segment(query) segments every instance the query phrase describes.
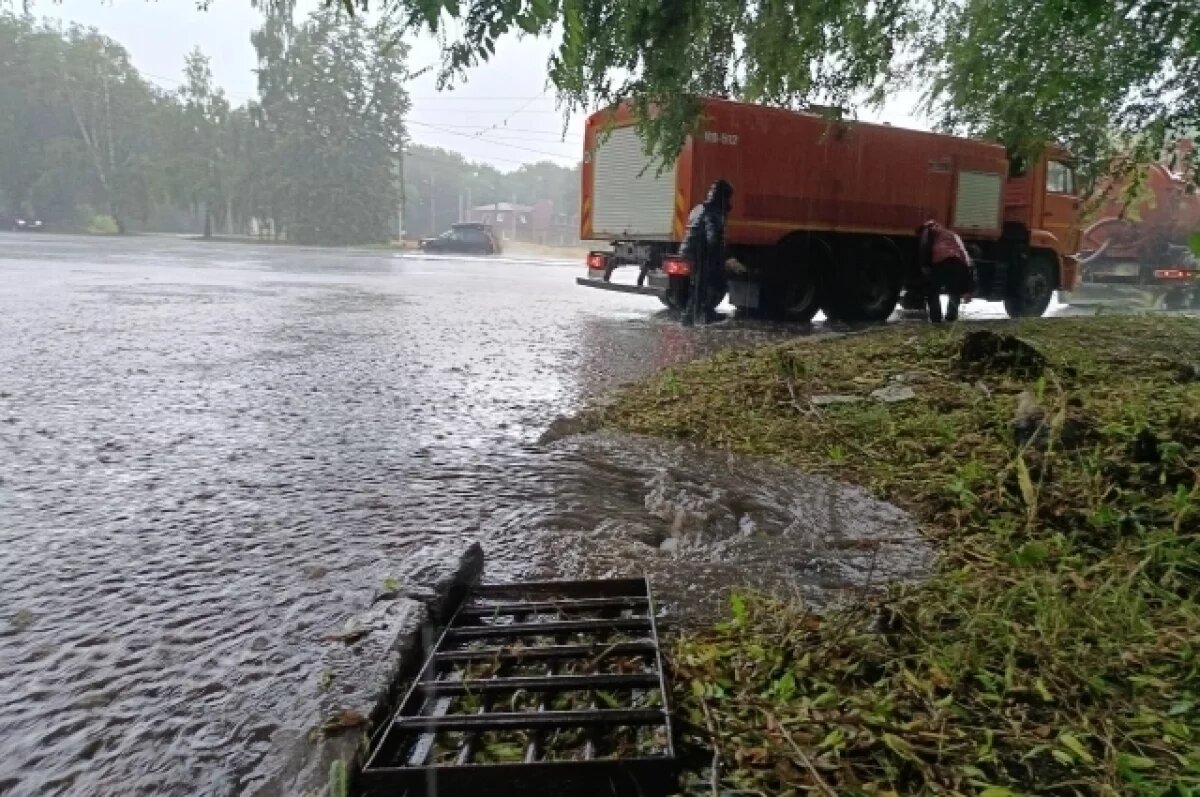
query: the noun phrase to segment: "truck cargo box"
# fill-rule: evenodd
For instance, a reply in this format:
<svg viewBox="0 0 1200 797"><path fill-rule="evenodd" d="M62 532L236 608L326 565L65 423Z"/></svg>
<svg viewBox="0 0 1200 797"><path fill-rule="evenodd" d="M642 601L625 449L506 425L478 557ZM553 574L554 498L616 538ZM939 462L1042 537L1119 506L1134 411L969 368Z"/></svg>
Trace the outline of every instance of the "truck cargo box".
<svg viewBox="0 0 1200 797"><path fill-rule="evenodd" d="M645 154L628 111L593 116L587 123L583 187L582 237L586 240L651 239L679 240L687 214L703 197L712 180L723 177L734 185L737 196L730 222L730 243L774 243L782 230L810 229L911 235L916 227L932 217L967 237L999 237L1002 225L1003 198L1008 162L1003 147L989 143L888 126L860 123L832 123L822 116L717 100L706 103L702 132L689 138L677 162L666 170Z"/></svg>
<svg viewBox="0 0 1200 797"><path fill-rule="evenodd" d="M696 131L687 138L675 161L667 166L645 155L632 108L622 106L595 114L586 121L581 193L580 238L613 244L612 251L591 257L591 281L607 282L614 266L636 264L652 284L676 286L661 297L675 307L683 300L681 267L665 272L661 265L683 239L687 217L717 178L734 186L733 208L726 227L726 246L751 268L741 282L755 283L755 290L736 293L757 304L762 297L783 305L783 312L810 317L820 303L828 314L874 318L889 314L901 289L916 282L915 230L932 219L956 231L975 253L983 277L981 295L1008 301L1013 314L1041 314L1054 290L1074 284L1071 255L1077 240L1076 207L1069 159L1057 152L1032 164L1011 163L1000 144L884 125L832 120L816 114L714 99L704 101ZM778 312L781 307L748 307Z"/></svg>

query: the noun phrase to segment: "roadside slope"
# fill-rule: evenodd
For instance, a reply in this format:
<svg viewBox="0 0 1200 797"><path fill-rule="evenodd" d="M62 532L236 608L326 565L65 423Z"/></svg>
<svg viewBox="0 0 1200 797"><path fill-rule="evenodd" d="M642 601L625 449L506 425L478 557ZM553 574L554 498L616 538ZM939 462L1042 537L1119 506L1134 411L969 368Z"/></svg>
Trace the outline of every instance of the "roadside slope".
<svg viewBox="0 0 1200 797"><path fill-rule="evenodd" d="M870 334L817 343L799 342L719 355L628 390L606 411L606 423L628 431L686 438L853 481L912 512L942 550L937 575L925 584L893 587L881 600L818 617L760 596L734 599L729 623L680 638L673 655L679 712L698 742L717 746L728 785L767 793L908 794L924 793L1187 794L1200 787L1200 397L1200 326L1194 319L1098 317L950 328L895 326Z"/></svg>

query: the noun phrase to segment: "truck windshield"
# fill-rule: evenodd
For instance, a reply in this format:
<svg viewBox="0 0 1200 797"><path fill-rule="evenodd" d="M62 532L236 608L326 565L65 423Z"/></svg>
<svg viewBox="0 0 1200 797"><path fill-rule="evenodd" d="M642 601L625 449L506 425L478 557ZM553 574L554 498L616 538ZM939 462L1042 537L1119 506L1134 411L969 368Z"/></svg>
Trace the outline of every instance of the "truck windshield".
<svg viewBox="0 0 1200 797"><path fill-rule="evenodd" d="M1048 162L1046 190L1051 193L1074 194L1074 175L1073 170L1069 165L1059 161L1053 161Z"/></svg>

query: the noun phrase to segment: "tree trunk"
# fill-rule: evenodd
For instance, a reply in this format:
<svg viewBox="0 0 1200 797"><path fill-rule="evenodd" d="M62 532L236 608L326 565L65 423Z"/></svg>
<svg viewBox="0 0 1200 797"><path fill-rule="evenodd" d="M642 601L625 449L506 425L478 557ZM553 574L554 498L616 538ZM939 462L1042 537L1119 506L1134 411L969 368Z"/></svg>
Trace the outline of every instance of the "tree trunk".
<svg viewBox="0 0 1200 797"><path fill-rule="evenodd" d="M211 209L206 202L205 209L205 218L203 238L210 239L213 237L212 221L212 214Z"/></svg>

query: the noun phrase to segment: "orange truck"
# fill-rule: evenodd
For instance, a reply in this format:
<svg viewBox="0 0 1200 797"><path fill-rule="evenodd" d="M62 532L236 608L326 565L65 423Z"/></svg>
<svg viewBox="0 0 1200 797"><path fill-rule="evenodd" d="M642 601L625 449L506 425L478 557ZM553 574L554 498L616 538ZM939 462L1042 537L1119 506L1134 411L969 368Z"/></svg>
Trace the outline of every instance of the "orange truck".
<svg viewBox="0 0 1200 797"><path fill-rule="evenodd" d="M1079 207L1072 164L1064 152L1053 150L1034 162L1013 159L997 144L876 124L836 121L814 114L715 99L704 101L700 121L672 164L665 168L645 155L632 110L624 105L594 114L586 121L581 200L581 239L610 244L588 255L588 275L576 281L588 287L656 295L668 306L681 308L689 297L691 265L676 256L690 210L702 201L711 183L721 177L733 184L734 200L726 231L727 252L747 268L710 291L703 301L712 309L726 297L741 311L807 322L819 311L839 320L884 320L892 314L904 291L908 309L919 309L916 230L925 221L935 219L959 234L973 254L977 269L976 298L1003 301L1009 316L1040 316L1057 290L1069 290L1076 281ZM648 280L637 285L611 281L614 268L637 265Z"/></svg>
<svg viewBox="0 0 1200 797"><path fill-rule="evenodd" d="M1140 305L1148 309L1200 309L1200 262L1189 248L1195 236L1200 236L1200 195L1194 192L1196 176L1191 170L1192 141L1184 139L1178 143L1174 158L1184 164L1183 172L1176 172L1165 162L1140 167L1136 182L1132 173L1101 181L1096 187L1093 203L1096 207L1082 233L1080 257L1081 280L1074 290L1063 298L1074 304L1103 304Z"/></svg>

